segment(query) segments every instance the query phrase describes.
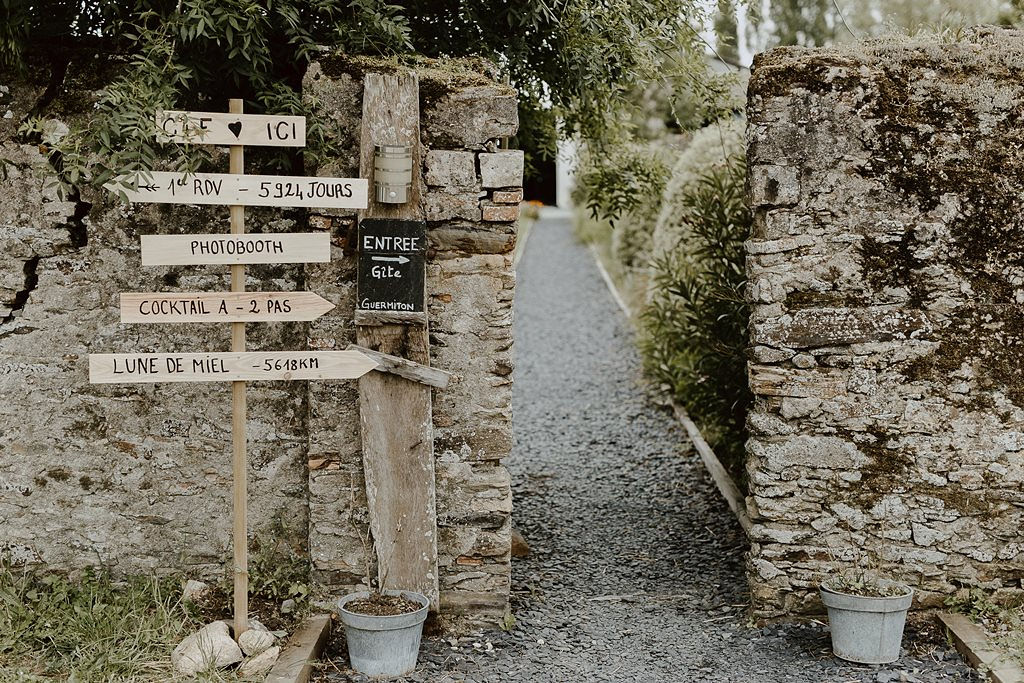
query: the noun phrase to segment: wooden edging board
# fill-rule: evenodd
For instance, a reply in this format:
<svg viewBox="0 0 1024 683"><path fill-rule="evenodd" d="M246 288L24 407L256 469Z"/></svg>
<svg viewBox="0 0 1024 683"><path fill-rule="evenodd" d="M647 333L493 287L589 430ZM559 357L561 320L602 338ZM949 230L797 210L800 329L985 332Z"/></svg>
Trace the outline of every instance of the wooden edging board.
<svg viewBox="0 0 1024 683"><path fill-rule="evenodd" d="M691 419L683 408L673 401L672 405L675 416L683 426L717 488L729 506L744 532L749 537L753 525L746 510L746 502L735 483ZM617 305L624 314L629 322L633 322L632 314L602 262L598 251L592 244L590 249L600 274Z"/></svg>
<svg viewBox="0 0 1024 683"><path fill-rule="evenodd" d="M976 668L984 668L985 674L992 683L1024 683L1024 670L1005 652L994 645L984 632L964 615L944 612L938 614L938 619L947 628L957 650Z"/></svg>
<svg viewBox="0 0 1024 683"><path fill-rule="evenodd" d="M313 664L321 657L329 638L331 625L331 615L317 615L307 619L295 634L290 637L277 662L265 679L265 683L306 683L311 676Z"/></svg>
<svg viewBox="0 0 1024 683"><path fill-rule="evenodd" d="M673 409L676 417L683 426L717 488L734 514L747 537L751 534L752 524L746 509L745 499L727 471L703 437L699 430L682 407L673 402Z"/></svg>

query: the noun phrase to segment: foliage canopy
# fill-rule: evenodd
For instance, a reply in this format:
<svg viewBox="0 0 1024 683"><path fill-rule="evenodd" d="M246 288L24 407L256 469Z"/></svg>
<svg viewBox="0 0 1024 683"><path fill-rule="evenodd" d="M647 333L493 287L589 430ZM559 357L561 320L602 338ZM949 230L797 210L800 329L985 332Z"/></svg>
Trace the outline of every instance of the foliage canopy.
<svg viewBox="0 0 1024 683"><path fill-rule="evenodd" d="M152 144L154 108L206 107L221 110L228 95L247 99L247 112L308 113L298 91L307 63L324 49L397 58L475 56L493 60L521 94L523 145L542 155L554 154L555 120L560 120L564 136L577 134L599 146L628 136L631 112L640 104L632 94L649 82L673 78L698 83L704 74L701 40L695 29L704 20L697 0L478 0L469 4L460 0L127 0L0 0L0 69L23 68L34 55L34 46L45 45L52 60L66 59L65 45L90 41L108 55L122 55L127 66L104 92L93 123L58 143L66 183L106 182L114 170L150 168L158 155ZM196 149L165 150L179 169L199 165Z"/></svg>

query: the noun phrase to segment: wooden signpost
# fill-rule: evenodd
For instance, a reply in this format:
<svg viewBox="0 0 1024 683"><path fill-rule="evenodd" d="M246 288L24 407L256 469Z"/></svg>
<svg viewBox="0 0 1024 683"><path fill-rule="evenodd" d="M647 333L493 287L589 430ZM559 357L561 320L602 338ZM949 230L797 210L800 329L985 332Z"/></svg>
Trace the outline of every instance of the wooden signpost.
<svg viewBox="0 0 1024 683"><path fill-rule="evenodd" d="M330 258L330 236L324 232L318 233L265 234L241 235L213 235L209 234L189 235L141 235L142 266L174 265L288 263L327 262Z"/></svg>
<svg viewBox="0 0 1024 683"><path fill-rule="evenodd" d="M305 146L305 117L299 116L254 115L239 115L221 112L191 112L166 110L157 113L156 122L164 134L159 141L190 144L275 146L300 147Z"/></svg>
<svg viewBox="0 0 1024 683"><path fill-rule="evenodd" d="M204 292L200 293L121 293L120 298L120 322L125 323L183 323L208 322L310 321L316 319L333 309L334 305L312 292L247 292L231 293Z"/></svg>
<svg viewBox="0 0 1024 683"><path fill-rule="evenodd" d="M104 383L186 382L298 380L355 379L375 368L379 364L367 355L355 350L335 351L197 353L90 354L90 383Z"/></svg>
<svg viewBox="0 0 1024 683"><path fill-rule="evenodd" d="M364 179L244 175L244 145L303 146L305 137L305 121L303 117L243 115L241 99L231 99L228 113L158 112L156 116L166 142L229 145L229 174L153 172L140 175L128 191L117 182L107 186L112 191L125 194L130 201L170 203L230 205L230 235L147 235L142 238L142 265L231 264L231 293L145 294L122 294L121 315L124 322L194 322L215 321L231 323L231 353L90 354L91 383L185 382L232 381L232 426L234 593L234 634L237 639L248 627L248 582L246 411L245 381L264 380L356 379L378 366L378 361L356 349L342 351L246 352L245 322L277 320L311 320L333 307L315 294L276 292L245 293L245 263L324 262L331 258L328 233L244 235L244 205L366 209L368 202L368 182ZM401 366L403 374L416 370Z"/></svg>
<svg viewBox="0 0 1024 683"><path fill-rule="evenodd" d="M367 205L368 185L365 179L200 173L188 174L177 172L150 171L133 177L121 176L106 186L108 190L124 192L128 200L133 202L226 205L360 209Z"/></svg>

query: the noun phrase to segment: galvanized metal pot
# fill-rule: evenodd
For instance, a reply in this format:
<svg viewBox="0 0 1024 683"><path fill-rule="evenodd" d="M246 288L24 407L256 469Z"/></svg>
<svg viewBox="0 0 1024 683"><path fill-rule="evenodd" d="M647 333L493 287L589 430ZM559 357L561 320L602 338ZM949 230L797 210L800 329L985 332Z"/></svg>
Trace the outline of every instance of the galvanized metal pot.
<svg viewBox="0 0 1024 683"><path fill-rule="evenodd" d="M372 677L396 677L410 673L415 669L421 639L423 624L426 618L430 600L420 593L408 591L383 591L388 595L398 595L420 604L421 608L413 612L399 615L385 616L366 615L348 611L345 606L350 602L370 597L368 592L349 593L338 601L339 617L345 629L351 666L354 670Z"/></svg>
<svg viewBox="0 0 1024 683"><path fill-rule="evenodd" d="M904 593L891 597L868 597L852 595L833 590L824 584L820 586L820 595L827 609L834 654L838 657L852 662L873 664L891 663L899 658L903 632L907 614L913 600L913 591L909 586L891 581L882 581L881 584L903 589Z"/></svg>

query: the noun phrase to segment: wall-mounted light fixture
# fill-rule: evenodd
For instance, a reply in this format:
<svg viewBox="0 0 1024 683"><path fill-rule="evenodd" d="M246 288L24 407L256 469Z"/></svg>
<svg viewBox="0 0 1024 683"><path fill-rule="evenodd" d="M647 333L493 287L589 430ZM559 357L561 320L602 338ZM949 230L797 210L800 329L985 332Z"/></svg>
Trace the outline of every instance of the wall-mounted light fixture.
<svg viewBox="0 0 1024 683"><path fill-rule="evenodd" d="M374 180L376 201L381 203L400 204L408 201L411 188L412 176L412 150L411 146L389 145L375 145L374 156Z"/></svg>

